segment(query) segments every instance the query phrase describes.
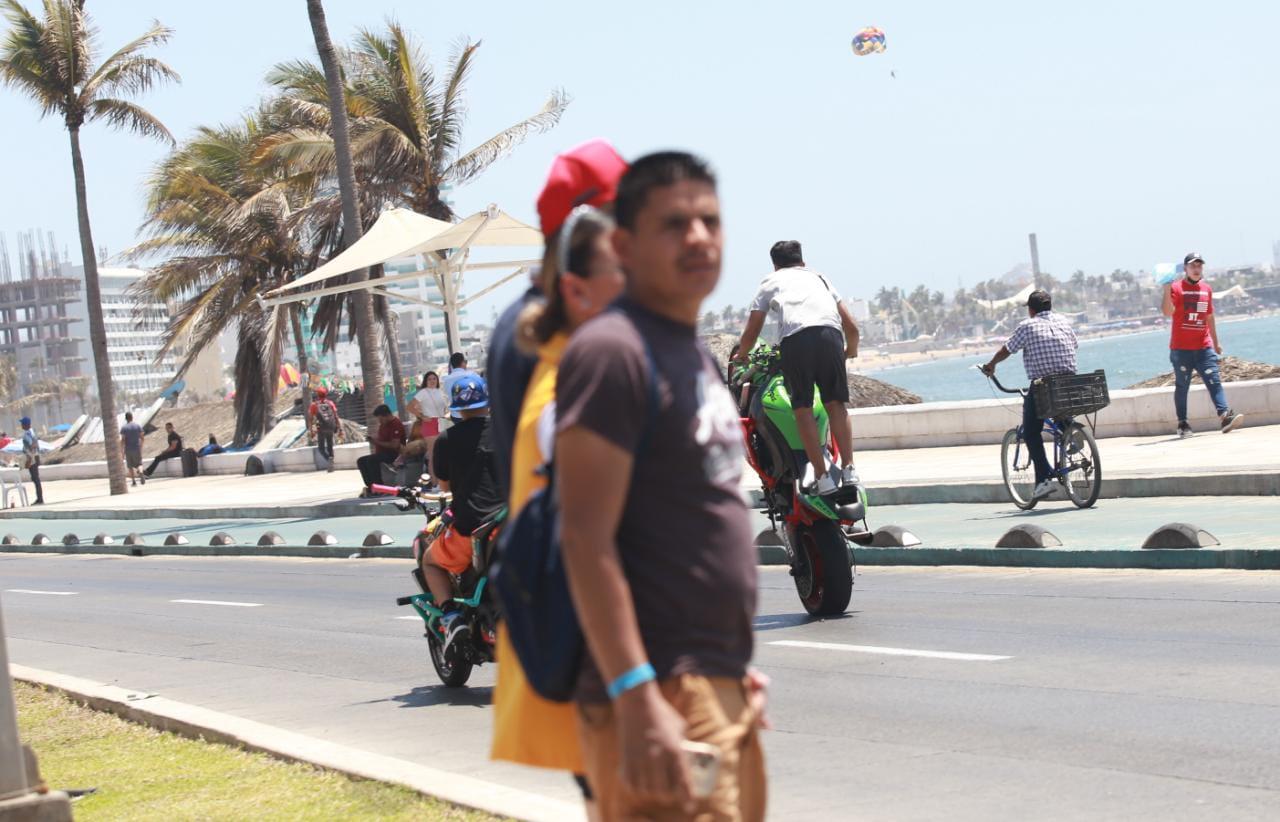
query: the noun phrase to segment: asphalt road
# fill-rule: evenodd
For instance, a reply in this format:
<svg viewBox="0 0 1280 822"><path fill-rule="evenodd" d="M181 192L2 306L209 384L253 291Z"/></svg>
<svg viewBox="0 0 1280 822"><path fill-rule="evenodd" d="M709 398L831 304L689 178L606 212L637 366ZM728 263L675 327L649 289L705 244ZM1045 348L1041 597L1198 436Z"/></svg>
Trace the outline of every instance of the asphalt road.
<svg viewBox="0 0 1280 822"><path fill-rule="evenodd" d="M1026 513L1009 504L933 504L872 507L868 518L872 528L894 523L912 530L928 547L991 547L1006 530L1020 523L1033 523L1054 532L1068 548L1139 548L1150 533L1168 522L1188 521L1213 533L1226 548L1280 548L1274 524L1278 507L1274 497L1170 497L1172 498L1101 499L1093 509L1077 510L1069 502L1047 501ZM215 533L226 531L241 544L255 544L264 531L277 531L290 545L305 545L317 530L328 530L342 545L359 546L367 534L377 529L388 533L398 545L407 545L424 520L420 513L414 512L398 516L361 516L314 519L296 517L272 519L245 518L201 519L157 518L142 520L50 520L15 518L0 521L0 534L13 534L25 541L42 532L59 544L64 534L74 533L86 544L98 533L107 533L120 543L128 533L138 532L149 545L160 545L171 531L184 534L193 545L207 545ZM757 530L768 526L767 518L757 511L753 515Z"/></svg>
<svg viewBox="0 0 1280 822"><path fill-rule="evenodd" d="M803 618L785 569L763 569L756 661L773 680L772 715L777 729L767 735L772 819L1130 819L1140 814L1163 819L1275 819L1280 811L1280 573L1216 571L1106 571L870 568L859 575L849 616L817 623ZM418 623L401 619L393 598L413 590L405 562L371 560L201 559L0 555L0 588L13 662L155 693L354 746L566 799L575 796L567 777L487 761L492 671L480 668L468 689L450 692L435 683Z"/></svg>

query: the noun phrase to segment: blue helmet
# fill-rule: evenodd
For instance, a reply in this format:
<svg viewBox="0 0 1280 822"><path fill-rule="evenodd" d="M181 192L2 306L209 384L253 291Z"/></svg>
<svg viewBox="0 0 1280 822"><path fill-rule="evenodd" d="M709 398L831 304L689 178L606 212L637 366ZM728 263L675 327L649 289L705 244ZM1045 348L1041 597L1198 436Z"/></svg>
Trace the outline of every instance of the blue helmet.
<svg viewBox="0 0 1280 822"><path fill-rule="evenodd" d="M478 376L468 375L458 379L451 387L451 396L450 411L474 410L489 407L489 396L484 379Z"/></svg>

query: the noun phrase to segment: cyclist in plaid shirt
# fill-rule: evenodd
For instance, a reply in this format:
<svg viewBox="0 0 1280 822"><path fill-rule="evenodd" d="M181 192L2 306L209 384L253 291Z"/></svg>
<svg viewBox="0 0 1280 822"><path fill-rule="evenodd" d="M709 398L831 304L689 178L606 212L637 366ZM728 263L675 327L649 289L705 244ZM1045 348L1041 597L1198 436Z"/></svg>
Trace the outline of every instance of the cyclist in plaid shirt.
<svg viewBox="0 0 1280 822"><path fill-rule="evenodd" d="M1032 382L1047 376L1076 373L1078 340L1073 328L1065 318L1051 312L1051 296L1043 290L1036 290L1029 296L1027 304L1030 318L1020 323L1008 340L982 369L988 376L994 374L996 365L1021 349L1028 378ZM1045 421L1038 415L1032 393L1028 392L1024 399L1023 430L1028 452L1033 462L1036 482L1032 497L1037 499L1048 495L1053 489L1051 471L1041 435Z"/></svg>

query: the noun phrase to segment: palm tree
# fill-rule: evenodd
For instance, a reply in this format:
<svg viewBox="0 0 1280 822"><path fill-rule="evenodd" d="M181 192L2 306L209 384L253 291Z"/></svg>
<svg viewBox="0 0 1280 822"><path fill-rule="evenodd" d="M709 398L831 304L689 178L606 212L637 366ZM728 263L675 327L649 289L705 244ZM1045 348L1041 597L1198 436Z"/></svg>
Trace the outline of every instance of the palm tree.
<svg viewBox="0 0 1280 822"><path fill-rule="evenodd" d="M335 50L328 31L322 0L307 0L308 13L315 43L322 65L330 117L329 132L332 142L333 159L340 192L344 248L353 244L362 237L362 224L357 206L358 195L351 149L342 75ZM367 419L373 420L373 409L382 401L382 374L381 359L374 331L374 315L371 295L362 289L352 292L352 311L355 321L365 391ZM368 270L360 270L351 275L351 281L360 282L368 280Z"/></svg>
<svg viewBox="0 0 1280 822"><path fill-rule="evenodd" d="M351 149L362 194L361 209L375 216L388 206L404 206L437 219L453 220L456 216L442 194L446 187L469 183L531 135L547 131L558 123L570 99L561 91L554 91L540 110L467 151L461 151L461 138L466 112L466 85L480 42L463 41L447 65L440 81L421 48L397 22L388 20L386 34L361 29L352 48L341 53L347 111L351 119ZM303 167L331 174L336 170L337 148L331 133L331 101L337 94L327 82L331 73L303 60L280 64L267 77L280 91L296 127L279 137L273 151ZM329 316L323 309L318 312L318 326L323 328ZM451 352L458 341L449 339Z"/></svg>
<svg viewBox="0 0 1280 822"><path fill-rule="evenodd" d="M103 316L97 265L87 205L86 178L80 143L81 127L95 121L173 143L172 136L156 117L127 98L146 91L161 82L180 79L165 63L146 55L147 50L168 41L173 31L157 23L94 67L96 31L84 9L84 0L44 0L43 20L33 15L16 0L3 0L3 11L11 26L0 49L0 80L24 92L38 104L42 116L58 115L69 133L85 284L85 296L106 447L110 493L127 494Z"/></svg>
<svg viewBox="0 0 1280 822"><path fill-rule="evenodd" d="M264 434L273 410L282 351L291 334L300 353L305 351L297 318L298 304L266 307L257 298L310 269L311 251L301 242L297 224L301 208L311 201L316 184L314 178L287 173L280 164L259 160L261 140L275 131L266 108L234 124L200 129L157 167L150 178L144 241L126 253L133 258L162 254L167 256L133 287L150 302L182 303L164 333L161 356L177 343L187 346L178 374L185 373L203 350L234 324L239 339L234 364L236 427L234 443L244 444Z"/></svg>

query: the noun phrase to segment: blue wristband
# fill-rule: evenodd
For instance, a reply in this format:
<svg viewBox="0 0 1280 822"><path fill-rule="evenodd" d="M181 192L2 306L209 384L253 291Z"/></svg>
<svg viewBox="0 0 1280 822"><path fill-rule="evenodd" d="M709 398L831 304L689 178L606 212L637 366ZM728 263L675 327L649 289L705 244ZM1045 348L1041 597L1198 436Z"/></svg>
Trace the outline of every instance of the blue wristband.
<svg viewBox="0 0 1280 822"><path fill-rule="evenodd" d="M631 669L622 674L607 686L607 695L611 700L615 700L624 693L656 679L656 672L652 665L646 662Z"/></svg>

